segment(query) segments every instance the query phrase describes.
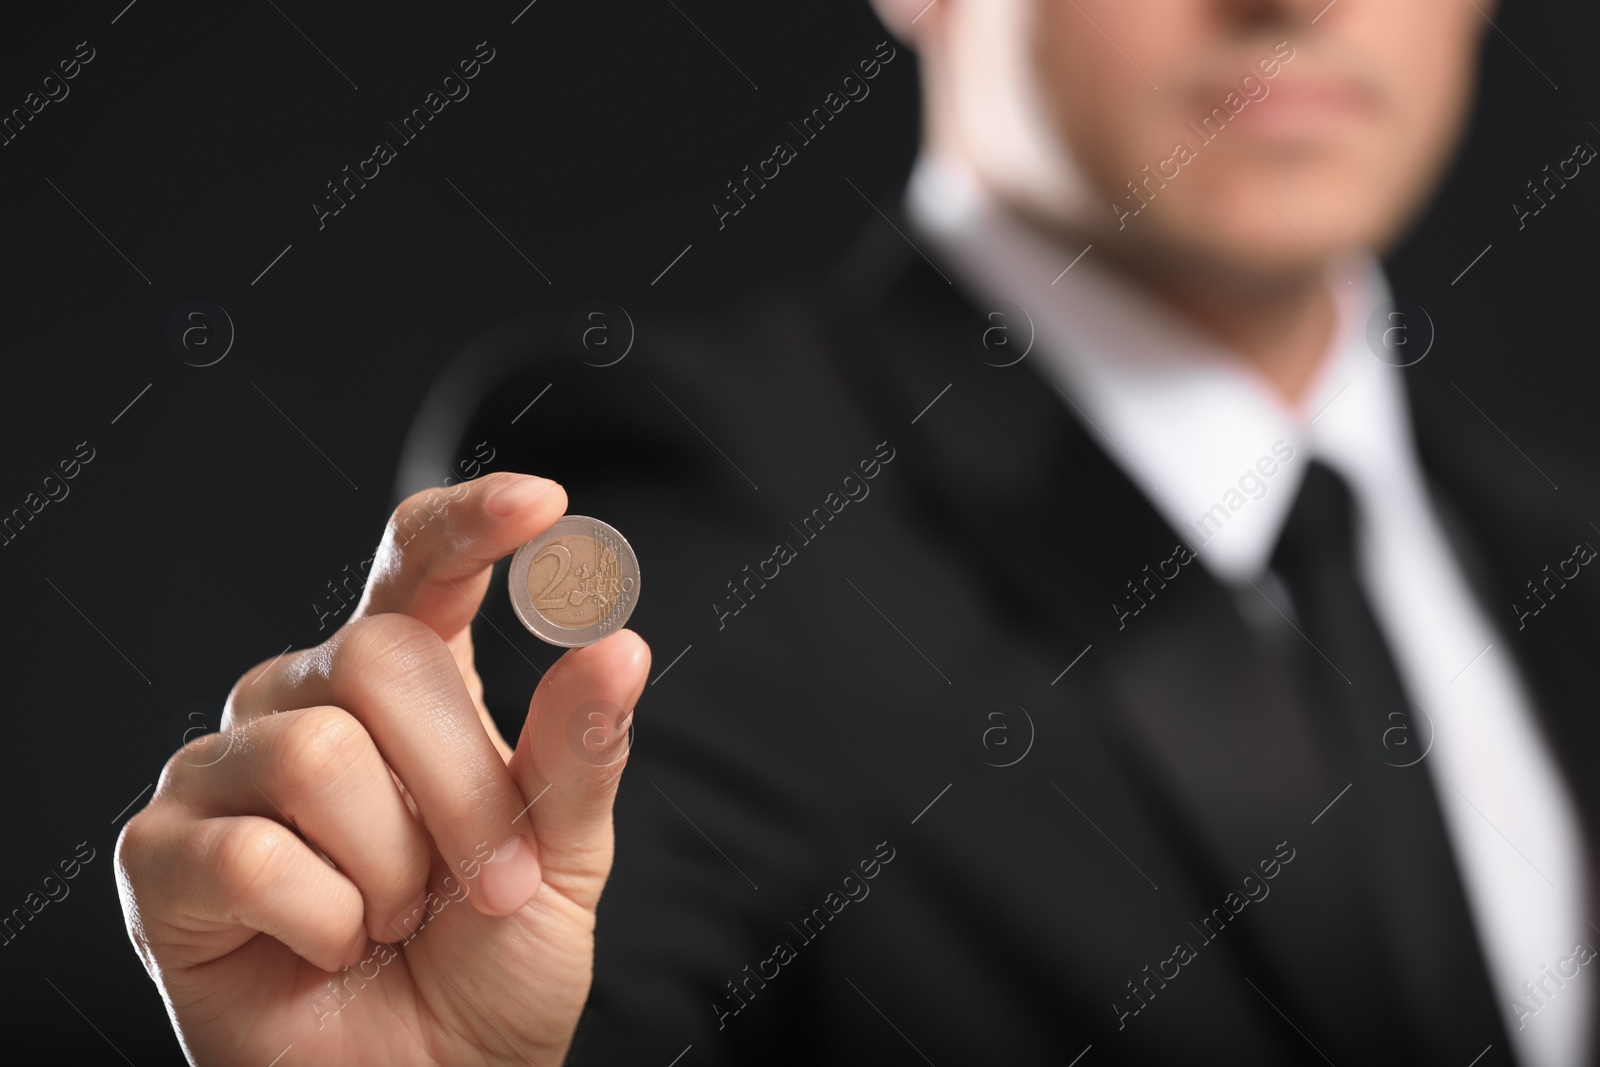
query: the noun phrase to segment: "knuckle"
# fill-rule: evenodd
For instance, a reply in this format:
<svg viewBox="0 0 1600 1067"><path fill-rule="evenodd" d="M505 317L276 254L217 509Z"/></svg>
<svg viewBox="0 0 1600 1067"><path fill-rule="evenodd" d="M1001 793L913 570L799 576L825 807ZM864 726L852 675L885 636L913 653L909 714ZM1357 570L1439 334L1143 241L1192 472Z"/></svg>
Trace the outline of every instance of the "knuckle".
<svg viewBox="0 0 1600 1067"><path fill-rule="evenodd" d="M187 743L169 757L163 767L156 781L151 803L171 795L181 789L184 772L192 764L183 757L190 747Z"/></svg>
<svg viewBox="0 0 1600 1067"><path fill-rule="evenodd" d="M154 789L144 811L164 802L182 801L195 781L196 772L219 761L231 749L235 734L225 731L205 734L184 744L168 758L156 780Z"/></svg>
<svg viewBox="0 0 1600 1067"><path fill-rule="evenodd" d="M333 660L331 679L336 692L348 691L349 686L368 692L380 679L407 676L434 666L449 658L449 653L436 633L424 623L407 615L391 613L369 616L351 623L341 632Z"/></svg>
<svg viewBox="0 0 1600 1067"><path fill-rule="evenodd" d="M241 674L229 691L224 705L226 710L230 712L248 690L255 687L261 678L285 657L280 653L280 655L259 661Z"/></svg>
<svg viewBox="0 0 1600 1067"><path fill-rule="evenodd" d="M187 742L167 761L157 786L157 795L177 787L184 775L215 765L228 755L247 728L243 726L204 734Z"/></svg>
<svg viewBox="0 0 1600 1067"><path fill-rule="evenodd" d="M280 657L272 657L259 661L242 673L235 683L229 695L231 699L243 687L247 686L255 679L259 677L276 663Z"/></svg>
<svg viewBox="0 0 1600 1067"><path fill-rule="evenodd" d="M267 820L233 819L211 832L214 839L201 845L211 853L211 863L220 896L219 902L226 911L233 911L245 902L258 899L269 892L287 860L284 851L286 831Z"/></svg>
<svg viewBox="0 0 1600 1067"><path fill-rule="evenodd" d="M398 549L402 549L416 539L448 509L451 498L448 490L437 488L429 488L409 496L399 504L391 515L386 527L385 540Z"/></svg>
<svg viewBox="0 0 1600 1067"><path fill-rule="evenodd" d="M361 760L370 741L361 725L347 713L335 707L318 707L290 713L284 718L279 733L277 763L291 796L315 793L340 777Z"/></svg>
<svg viewBox="0 0 1600 1067"><path fill-rule="evenodd" d="M113 853L113 866L118 896L124 915L125 924L133 945L148 971L155 973L155 955L147 929L150 908L148 879L144 876L151 864L150 853L153 848L153 835L149 814L141 812L125 823L117 838Z"/></svg>
<svg viewBox="0 0 1600 1067"><path fill-rule="evenodd" d="M129 887L137 885L145 860L152 846L152 836L149 817L146 812L142 811L128 821L119 833L113 852L113 862L118 875L119 885Z"/></svg>
<svg viewBox="0 0 1600 1067"><path fill-rule="evenodd" d="M264 712L270 703L286 699L298 688L307 674L313 671L319 648L291 651L286 650L274 657L256 663L237 679L223 701L222 729L248 721Z"/></svg>

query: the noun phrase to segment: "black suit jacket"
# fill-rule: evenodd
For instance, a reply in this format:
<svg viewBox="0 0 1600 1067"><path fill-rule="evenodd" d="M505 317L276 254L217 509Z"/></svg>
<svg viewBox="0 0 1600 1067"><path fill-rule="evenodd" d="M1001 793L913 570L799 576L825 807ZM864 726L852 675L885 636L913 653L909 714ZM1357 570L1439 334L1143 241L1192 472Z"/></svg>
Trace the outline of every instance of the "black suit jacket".
<svg viewBox="0 0 1600 1067"><path fill-rule="evenodd" d="M612 521L635 545L645 580L633 622L656 656L616 811L617 862L599 911L596 978L571 1064L1004 1063L1470 1063L1511 1063L1502 1023L1490 1013L1452 1019L1449 1047L1412 1047L1411 1020L1453 1010L1428 962L1385 952L1405 931L1374 929L1363 946L1332 941L1318 923L1322 888L1339 872L1332 837L1377 816L1332 773L1298 726L1284 642L1300 639L1208 574L1028 359L1004 369L982 363L969 340L977 308L891 230L874 225L821 298L747 303L686 334L641 315L634 349L614 367L589 367L564 349L562 323L516 322L481 342L419 425L422 437L466 455L488 440L496 467L549 474L567 485L573 511ZM1591 693L1600 578L1583 572L1519 631L1511 606L1579 541L1600 535L1461 402L1431 404L1412 381L1419 443L1474 580L1533 691L1587 822L1600 813L1590 762L1600 746ZM513 737L543 649L524 634L496 594L477 638L492 700ZM1307 995L1308 976L1343 968L1355 984L1377 959L1405 995L1330 1005ZM445 416L472 394L482 398L466 425Z"/></svg>

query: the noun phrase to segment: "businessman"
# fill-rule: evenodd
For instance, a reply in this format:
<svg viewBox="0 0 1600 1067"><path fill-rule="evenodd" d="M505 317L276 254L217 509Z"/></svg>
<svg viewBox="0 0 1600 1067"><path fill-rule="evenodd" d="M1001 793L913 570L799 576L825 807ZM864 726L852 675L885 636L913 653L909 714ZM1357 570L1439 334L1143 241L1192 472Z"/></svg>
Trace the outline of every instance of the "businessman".
<svg viewBox="0 0 1600 1067"><path fill-rule="evenodd" d="M1430 402L1419 325L1390 291L1376 257L1397 240L1441 175L1468 114L1488 4L1359 0L876 0L879 16L921 63L925 136L902 206L874 222L823 288L655 334L608 368L578 361L538 324L501 331L487 345L515 363L460 365L421 418L401 478L412 489L385 533L355 617L326 642L247 670L230 696L223 732L180 750L117 850L128 929L196 1063L348 1063L1378 1063L1567 1065L1593 1062L1592 832L1600 813L1590 670L1600 604L1580 492L1552 493L1465 407ZM631 631L566 654L540 678L508 643L492 566L567 510L614 522L639 552L648 587ZM444 490L409 484L490 439L501 470ZM896 44L872 42L857 79L884 75Z"/></svg>

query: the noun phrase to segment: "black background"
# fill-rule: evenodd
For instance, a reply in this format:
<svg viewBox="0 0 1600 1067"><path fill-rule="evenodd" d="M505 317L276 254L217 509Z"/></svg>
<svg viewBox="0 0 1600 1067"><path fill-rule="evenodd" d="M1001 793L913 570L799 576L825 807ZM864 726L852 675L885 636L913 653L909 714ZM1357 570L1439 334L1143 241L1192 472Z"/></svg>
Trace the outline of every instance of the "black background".
<svg viewBox="0 0 1600 1067"><path fill-rule="evenodd" d="M692 310L717 312L753 286L815 282L878 205L892 210L916 147L915 62L906 50L829 132L720 233L708 202L887 36L862 0L777 6L694 0L609 4L313 5L255 0L236 6L115 0L6 13L0 26L0 110L15 105L84 40L97 55L0 155L5 261L0 513L9 513L85 440L95 459L0 552L0 600L6 611L2 912L9 912L84 840L97 852L80 877L0 952L5 1043L34 1062L181 1062L158 996L127 942L114 886L114 837L198 711L208 715L250 664L320 640L314 603L343 568L368 557L393 500L395 458L432 377L470 340L521 313L564 317L594 297L627 306L646 352L653 324ZM1590 427L1600 382L1591 336L1600 181L1588 168L1519 233L1511 200L1581 139L1600 146L1593 48L1600 12L1512 1L1489 33L1479 115L1441 196L1390 264L1396 290L1427 307L1439 334L1434 351L1411 372L1455 384L1554 483L1593 469L1600 443ZM311 204L346 164L352 165L482 40L496 50L464 100L451 105L320 232ZM168 317L192 298L224 306L238 333L228 357L208 368L188 367L166 342Z"/></svg>

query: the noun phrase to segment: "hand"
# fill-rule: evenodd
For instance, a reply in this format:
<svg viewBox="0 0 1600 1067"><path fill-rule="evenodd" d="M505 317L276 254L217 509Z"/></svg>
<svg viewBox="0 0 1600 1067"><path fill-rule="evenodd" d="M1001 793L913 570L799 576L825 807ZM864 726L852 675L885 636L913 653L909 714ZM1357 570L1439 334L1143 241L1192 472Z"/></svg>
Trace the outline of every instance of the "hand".
<svg viewBox="0 0 1600 1067"><path fill-rule="evenodd" d="M240 678L229 697L221 732L190 743L169 761L149 805L128 822L118 842L119 889L131 938L163 994L188 1057L196 1064L268 1064L292 1045L281 1064L561 1064L590 985L596 905L613 860L612 807L633 707L646 682L650 650L629 630L564 655L537 686L514 754L486 715L469 632L497 560L547 528L567 507L563 488L543 479L503 473L410 498L392 517L353 619L321 645L261 664ZM596 724L578 732L589 752L569 740L574 714ZM596 757L597 740L615 747Z"/></svg>

